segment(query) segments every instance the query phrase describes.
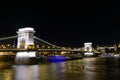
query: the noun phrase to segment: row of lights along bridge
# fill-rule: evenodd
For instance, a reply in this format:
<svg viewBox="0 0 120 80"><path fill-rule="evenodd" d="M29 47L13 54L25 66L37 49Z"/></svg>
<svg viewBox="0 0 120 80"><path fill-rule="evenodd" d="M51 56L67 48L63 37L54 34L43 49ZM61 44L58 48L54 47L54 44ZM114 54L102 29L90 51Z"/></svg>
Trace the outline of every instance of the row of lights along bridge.
<svg viewBox="0 0 120 80"><path fill-rule="evenodd" d="M95 48L92 47L92 43L90 42L84 43L84 47L80 48L63 47L60 47L52 44L41 39L37 38L39 41L35 40L34 37L34 33L35 33L34 29L35 28L28 27L19 29L18 30L17 32L18 34L17 38L16 36L11 38L12 37L4 38L0 38L0 49L16 49L14 48L19 49L17 48L21 49L19 48L34 49L56 49L54 48L60 49L58 48L63 49L77 49L83 51L88 51L86 50L90 51L88 50L93 51L94 51L98 52L99 50L99 52L103 50L105 50L106 46L100 46L102 47L98 46ZM107 47L108 49L112 49L116 50L116 46L111 46L113 47ZM40 44L39 42L40 40ZM36 41L38 42L35 42Z"/></svg>

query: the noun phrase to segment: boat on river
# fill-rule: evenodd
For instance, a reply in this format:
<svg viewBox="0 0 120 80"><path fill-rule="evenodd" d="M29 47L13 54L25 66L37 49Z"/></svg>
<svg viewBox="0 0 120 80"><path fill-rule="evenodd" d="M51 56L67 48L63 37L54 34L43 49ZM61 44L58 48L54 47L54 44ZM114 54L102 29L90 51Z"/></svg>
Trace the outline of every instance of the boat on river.
<svg viewBox="0 0 120 80"><path fill-rule="evenodd" d="M48 56L48 62L57 62L62 61L66 61L66 59L64 55L51 55L53 56Z"/></svg>

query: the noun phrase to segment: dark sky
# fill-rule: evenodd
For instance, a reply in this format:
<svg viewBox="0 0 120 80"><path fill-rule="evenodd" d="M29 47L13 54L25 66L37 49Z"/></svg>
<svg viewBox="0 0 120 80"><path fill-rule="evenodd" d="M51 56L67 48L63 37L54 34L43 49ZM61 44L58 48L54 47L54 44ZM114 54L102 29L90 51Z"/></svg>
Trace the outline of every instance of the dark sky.
<svg viewBox="0 0 120 80"><path fill-rule="evenodd" d="M29 5L29 7L10 7L0 8L0 37L4 37L8 36L17 35L16 31L20 28L27 27L27 26L32 27L34 28L36 32L35 35L47 41L60 46L65 46L82 47L84 42L92 42L93 44L93 46L99 45L110 44L114 44L120 41L120 14L119 10L120 10L112 1L107 2L99 1L92 2L90 1L77 2L73 1L72 2L68 1L60 1L62 2L57 1L53 1L49 2L47 1L45 2L41 3L37 6L34 7L34 6Z"/></svg>

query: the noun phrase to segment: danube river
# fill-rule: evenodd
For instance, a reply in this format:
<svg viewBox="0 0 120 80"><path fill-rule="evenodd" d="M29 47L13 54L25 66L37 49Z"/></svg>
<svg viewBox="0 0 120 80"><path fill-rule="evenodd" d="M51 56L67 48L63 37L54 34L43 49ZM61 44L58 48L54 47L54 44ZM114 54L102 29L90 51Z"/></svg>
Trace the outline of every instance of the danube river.
<svg viewBox="0 0 120 80"><path fill-rule="evenodd" d="M73 60L60 62L49 62L41 63L34 65L17 65L7 62L0 62L0 80L120 80L120 58L104 57L97 57L95 58L85 58L77 60Z"/></svg>

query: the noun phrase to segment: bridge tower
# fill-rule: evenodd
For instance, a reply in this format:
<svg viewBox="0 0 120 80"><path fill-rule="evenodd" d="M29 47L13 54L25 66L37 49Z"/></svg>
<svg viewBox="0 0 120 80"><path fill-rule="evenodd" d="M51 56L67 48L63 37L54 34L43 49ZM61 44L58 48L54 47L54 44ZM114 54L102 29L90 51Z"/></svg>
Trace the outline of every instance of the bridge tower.
<svg viewBox="0 0 120 80"><path fill-rule="evenodd" d="M28 48L30 45L34 46L34 32L35 34L34 28L28 27L24 28L18 29L17 33L18 33L17 47L17 48L28 49ZM17 64L28 64L32 62L28 59L31 57L32 57L32 59L36 57L36 51L20 51L22 52L17 52L16 56L15 61Z"/></svg>
<svg viewBox="0 0 120 80"><path fill-rule="evenodd" d="M91 42L88 42L84 43L84 51L89 52L93 51L92 50L92 43Z"/></svg>
<svg viewBox="0 0 120 80"><path fill-rule="evenodd" d="M17 48L22 48L27 49L29 45L33 45L34 47L34 32L35 34L34 28L28 27L24 28L18 29L17 33L18 33Z"/></svg>
<svg viewBox="0 0 120 80"><path fill-rule="evenodd" d="M84 43L84 52L85 50L84 56L93 56L92 47L92 42L88 42Z"/></svg>

